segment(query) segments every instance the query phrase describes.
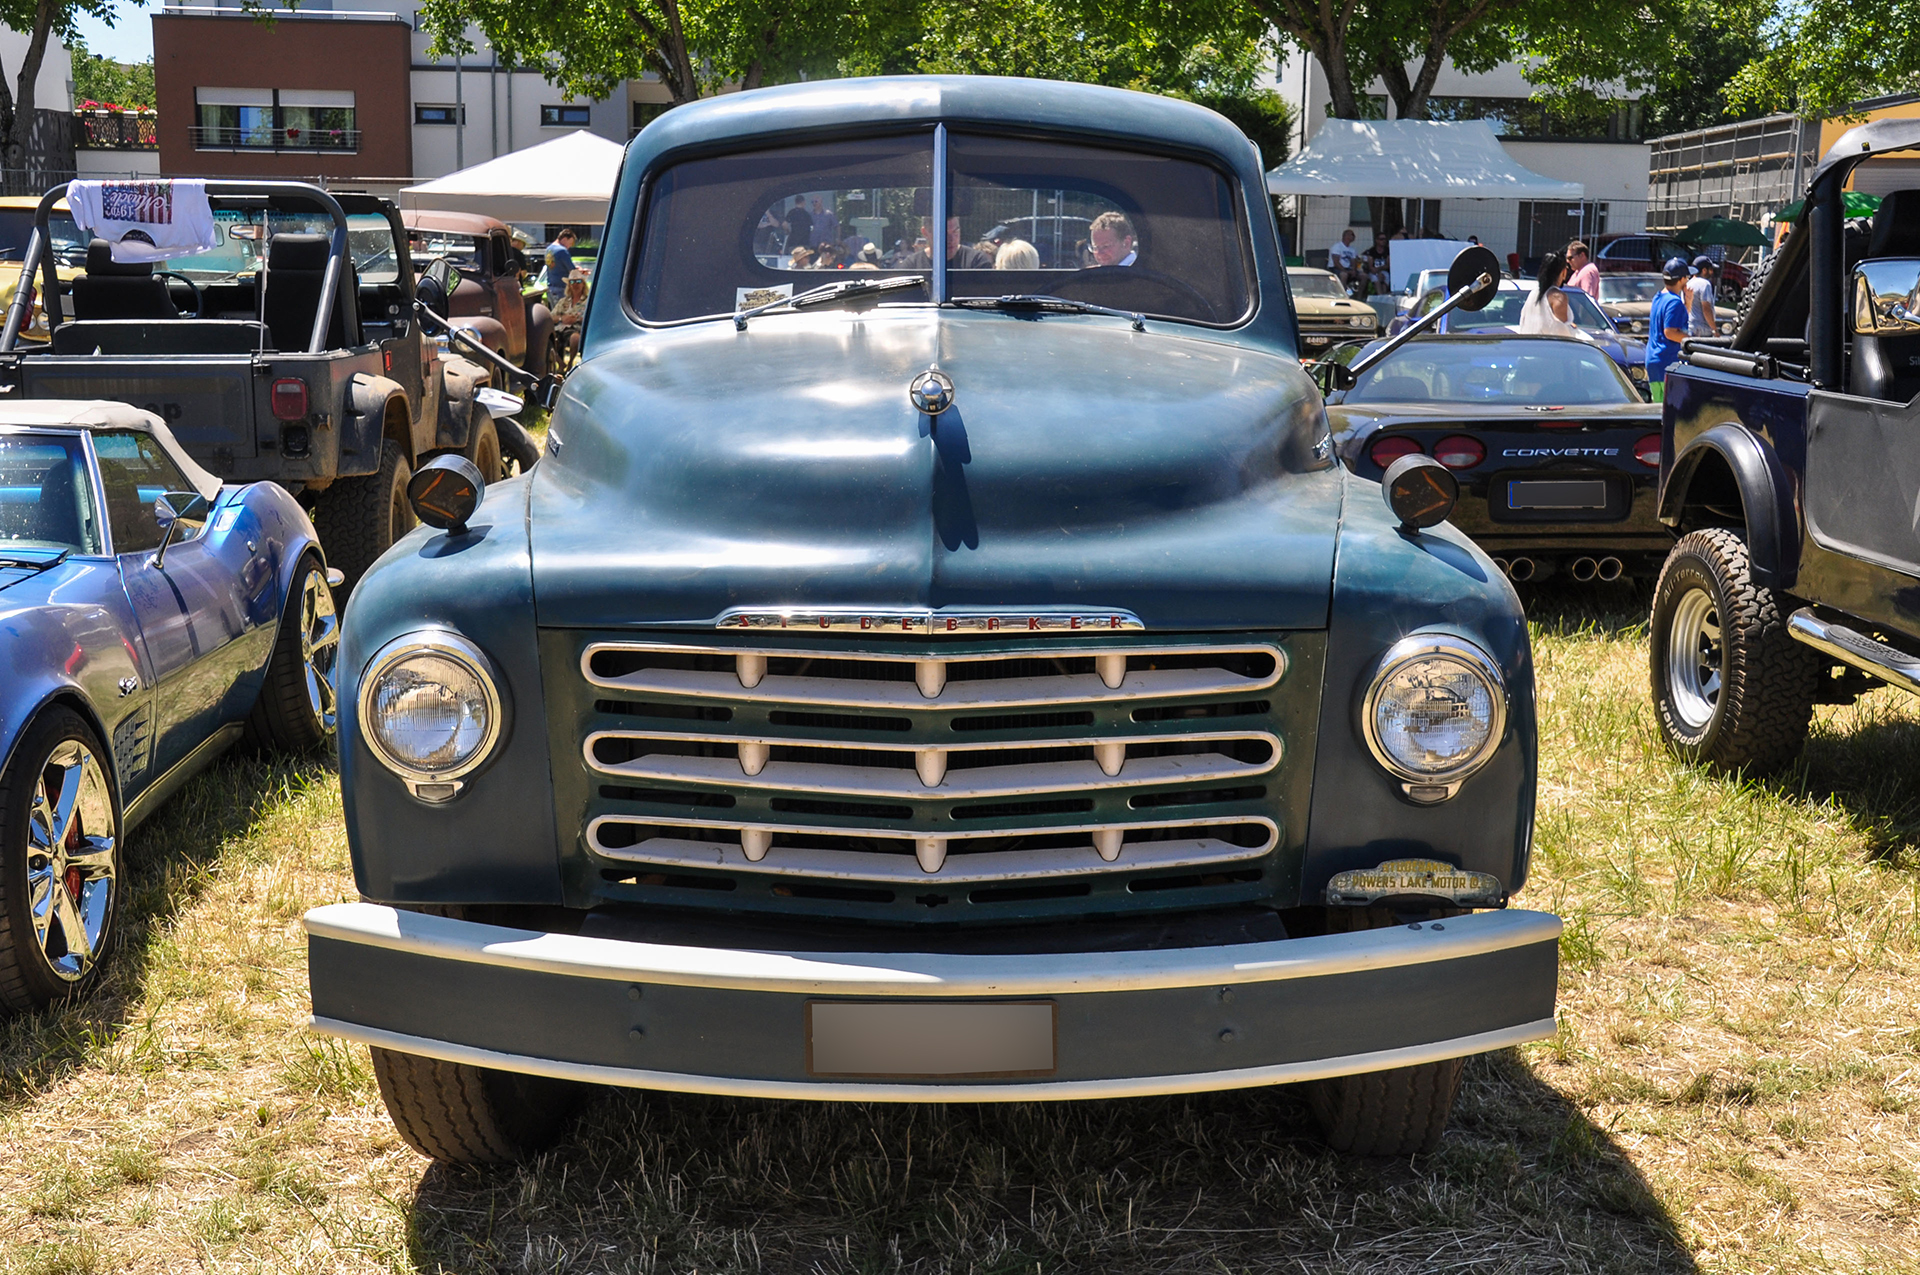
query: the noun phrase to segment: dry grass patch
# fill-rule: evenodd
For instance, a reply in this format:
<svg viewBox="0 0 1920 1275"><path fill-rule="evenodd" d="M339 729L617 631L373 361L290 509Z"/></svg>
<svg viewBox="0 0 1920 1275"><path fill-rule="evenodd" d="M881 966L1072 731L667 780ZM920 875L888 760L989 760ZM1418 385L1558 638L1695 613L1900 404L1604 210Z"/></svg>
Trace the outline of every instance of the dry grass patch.
<svg viewBox="0 0 1920 1275"><path fill-rule="evenodd" d="M1890 691L1824 717L1801 769L1771 783L1718 780L1674 764L1657 750L1646 705L1644 639L1631 615L1588 611L1551 594L1536 600L1543 739L1537 873L1524 901L1566 915L1561 1033L1544 1044L1474 1062L1442 1152L1417 1164L1348 1162L1317 1147L1305 1108L1289 1090L1054 1106L838 1106L607 1094L590 1103L570 1144L517 1171L483 1175L431 1167L397 1141L380 1105L364 1050L307 1035L302 911L353 894L333 772L322 760L280 766L237 758L190 787L130 843L133 926L99 997L0 1028L0 1271L622 1272L1763 1271L1915 1270L1920 1221L1916 862L1920 799L1920 715Z"/></svg>

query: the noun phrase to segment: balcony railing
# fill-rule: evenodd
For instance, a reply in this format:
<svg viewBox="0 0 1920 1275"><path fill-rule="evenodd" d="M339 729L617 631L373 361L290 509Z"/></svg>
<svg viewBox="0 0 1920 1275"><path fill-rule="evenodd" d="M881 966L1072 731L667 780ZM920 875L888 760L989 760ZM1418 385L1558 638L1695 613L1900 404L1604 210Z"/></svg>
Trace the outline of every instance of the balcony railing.
<svg viewBox="0 0 1920 1275"><path fill-rule="evenodd" d="M354 152L359 148L361 131L357 129L276 129L206 126L190 126L190 135L193 147L204 150L286 151L329 151Z"/></svg>
<svg viewBox="0 0 1920 1275"><path fill-rule="evenodd" d="M74 113L82 131L76 145L81 149L106 150L157 150L157 116L123 111L82 110Z"/></svg>
<svg viewBox="0 0 1920 1275"><path fill-rule="evenodd" d="M166 4L161 9L161 16L218 17L254 20L258 17L268 17L275 21L289 19L406 22L405 18L397 12L381 10L320 10L303 8L267 7L254 11L234 4L206 5Z"/></svg>

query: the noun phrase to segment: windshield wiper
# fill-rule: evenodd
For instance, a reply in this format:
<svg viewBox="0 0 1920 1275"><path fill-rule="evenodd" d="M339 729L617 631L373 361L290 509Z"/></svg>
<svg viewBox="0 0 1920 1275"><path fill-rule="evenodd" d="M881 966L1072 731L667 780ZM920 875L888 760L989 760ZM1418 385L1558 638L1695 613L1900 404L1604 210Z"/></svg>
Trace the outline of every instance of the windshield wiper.
<svg viewBox="0 0 1920 1275"><path fill-rule="evenodd" d="M736 330L745 331L748 318L782 307L798 310L826 305L853 298L880 294L923 285L927 282L922 276L910 275L875 280L849 279L820 286L790 297L783 297L759 306L734 312Z"/></svg>
<svg viewBox="0 0 1920 1275"><path fill-rule="evenodd" d="M30 570L37 573L51 568L66 560L72 550L63 548L44 558L29 558L0 554L0 569L12 568Z"/></svg>
<svg viewBox="0 0 1920 1275"><path fill-rule="evenodd" d="M1134 331L1145 331L1144 314L1056 296L1040 294L1012 294L995 297L964 297L952 299L951 304L964 308L982 308L1096 314L1129 320Z"/></svg>

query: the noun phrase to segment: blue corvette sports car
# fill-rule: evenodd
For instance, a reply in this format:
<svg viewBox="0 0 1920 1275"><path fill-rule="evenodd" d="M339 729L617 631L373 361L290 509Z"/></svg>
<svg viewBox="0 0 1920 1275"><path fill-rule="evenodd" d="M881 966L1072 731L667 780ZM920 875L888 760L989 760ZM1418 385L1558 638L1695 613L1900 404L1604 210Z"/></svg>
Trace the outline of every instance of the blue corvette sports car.
<svg viewBox="0 0 1920 1275"><path fill-rule="evenodd" d="M0 406L0 787L0 1012L30 1010L83 991L95 980L118 921L122 836L186 780L243 737L262 747L294 749L316 746L334 729L333 667L338 629L328 571L312 524L290 494L272 483L226 487L190 459L155 415L123 404L49 400Z"/></svg>

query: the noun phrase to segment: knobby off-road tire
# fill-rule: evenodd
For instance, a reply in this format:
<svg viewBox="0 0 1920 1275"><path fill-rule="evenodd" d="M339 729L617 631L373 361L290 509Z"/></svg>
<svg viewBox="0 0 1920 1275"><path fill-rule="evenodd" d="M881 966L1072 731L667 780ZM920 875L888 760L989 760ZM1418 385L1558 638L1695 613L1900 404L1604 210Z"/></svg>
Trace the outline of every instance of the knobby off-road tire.
<svg viewBox="0 0 1920 1275"><path fill-rule="evenodd" d="M120 925L120 814L109 755L85 720L68 708L56 706L43 711L22 734L0 783L0 1009L29 1012L66 998L83 996L97 982Z"/></svg>
<svg viewBox="0 0 1920 1275"><path fill-rule="evenodd" d="M577 1083L441 1061L375 1047L370 1051L379 1088L393 1124L407 1144L436 1161L464 1165L498 1165L516 1162L552 1144L562 1133L588 1087Z"/></svg>
<svg viewBox="0 0 1920 1275"><path fill-rule="evenodd" d="M484 484L493 484L505 476L500 435L493 418L486 408L476 404L474 408L475 421L471 427L468 444L462 454L479 469Z"/></svg>
<svg viewBox="0 0 1920 1275"><path fill-rule="evenodd" d="M1823 661L1817 652L1791 638L1786 627L1789 609L1772 590L1753 584L1748 548L1740 532L1717 527L1688 533L1672 549L1655 587L1650 628L1650 679L1656 719L1668 746L1681 757L1723 770L1764 774L1790 763L1804 746Z"/></svg>
<svg viewBox="0 0 1920 1275"><path fill-rule="evenodd" d="M412 473L400 444L390 439L383 442L379 469L372 475L338 479L319 497L316 522L331 561L346 577L341 592L345 597L379 556L413 526L414 518L405 492Z"/></svg>
<svg viewBox="0 0 1920 1275"><path fill-rule="evenodd" d="M337 727L337 660L340 631L337 607L318 554L305 554L294 573L263 685L245 726L248 745L260 751L300 752L310 749L330 738Z"/></svg>
<svg viewBox="0 0 1920 1275"><path fill-rule="evenodd" d="M1336 1151L1365 1156L1403 1157L1436 1151L1451 1114L1465 1059L1455 1059L1312 1082L1308 1087L1308 1102L1328 1144Z"/></svg>

